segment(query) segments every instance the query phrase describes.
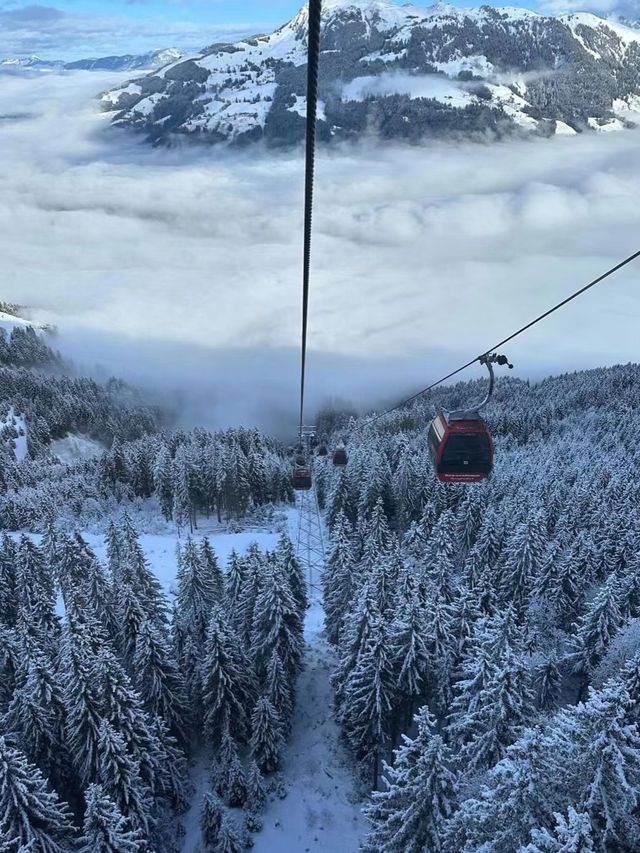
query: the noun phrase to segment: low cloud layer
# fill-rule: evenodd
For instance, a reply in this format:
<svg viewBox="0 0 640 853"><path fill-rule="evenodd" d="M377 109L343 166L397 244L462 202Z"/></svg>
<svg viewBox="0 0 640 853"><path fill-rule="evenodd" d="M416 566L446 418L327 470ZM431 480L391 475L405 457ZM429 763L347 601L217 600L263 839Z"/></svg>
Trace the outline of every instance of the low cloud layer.
<svg viewBox="0 0 640 853"><path fill-rule="evenodd" d="M216 148L152 150L135 137L109 129L107 117L98 113L91 96L122 78L89 74L3 77L0 89L0 250L3 273L0 298L32 306L36 318L60 325L62 347L89 366L96 363L169 392L191 419L213 423L258 422L271 426L295 418L299 336L303 166L299 153L273 156L257 150L232 155ZM370 405L410 392L487 347L640 246L640 134L627 133L481 145L430 144L420 148L362 146L322 153L319 160L310 338L310 398L313 406L334 395ZM640 266L635 265L507 348L518 375L528 376L637 359Z"/></svg>

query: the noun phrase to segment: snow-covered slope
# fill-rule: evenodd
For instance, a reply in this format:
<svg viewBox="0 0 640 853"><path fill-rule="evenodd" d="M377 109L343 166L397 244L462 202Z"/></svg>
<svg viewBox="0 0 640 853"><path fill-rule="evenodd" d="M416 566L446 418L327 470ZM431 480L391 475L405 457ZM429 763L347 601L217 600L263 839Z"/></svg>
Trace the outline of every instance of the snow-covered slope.
<svg viewBox="0 0 640 853"><path fill-rule="evenodd" d="M103 445L87 436L70 434L64 438L53 441L50 448L53 455L58 458L60 462L70 465L82 460L94 458L102 453L105 449Z"/></svg>
<svg viewBox="0 0 640 853"><path fill-rule="evenodd" d="M376 0L330 0L324 2L320 91L323 107L320 129L323 140L340 139L373 132L387 138L419 138L426 135L508 133L516 130L552 134L558 122L577 131L614 123L617 102L628 105L629 99L640 94L640 31L584 13L551 18L520 8L460 8L442 3L423 8ZM232 44L214 44L196 56L170 63L159 72L135 80L102 96L104 109L115 112L114 123L143 130L152 141L166 141L176 133L215 142L243 143L263 139L273 146L298 143L304 136L304 110L300 108L305 89L307 7L275 32ZM615 123L621 127L628 123L628 118Z"/></svg>
<svg viewBox="0 0 640 853"><path fill-rule="evenodd" d="M39 334L43 334L52 331L52 328L36 324L15 314L0 310L0 329L3 329L7 337L16 328L25 328L29 327L34 329Z"/></svg>

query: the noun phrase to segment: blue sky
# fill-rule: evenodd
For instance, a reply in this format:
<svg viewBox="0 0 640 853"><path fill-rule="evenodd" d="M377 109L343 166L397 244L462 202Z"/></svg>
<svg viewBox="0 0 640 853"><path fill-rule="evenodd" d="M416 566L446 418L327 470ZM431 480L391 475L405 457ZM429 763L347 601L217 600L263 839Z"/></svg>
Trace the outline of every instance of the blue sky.
<svg viewBox="0 0 640 853"><path fill-rule="evenodd" d="M35 54L45 58L71 59L120 53L141 52L157 48L178 47L186 51L194 51L217 40L232 40L247 34L269 30L291 18L302 4L302 0L0 0L0 58ZM598 12L610 11L620 3L637 8L640 0L522 0L511 0L512 5L549 9L586 8ZM484 0L469 0L455 5L481 5ZM500 0L494 5L506 5L505 0ZM428 0L420 5L430 5Z"/></svg>
<svg viewBox="0 0 640 853"><path fill-rule="evenodd" d="M188 50L196 50L212 41L232 39L259 30L269 30L288 19L297 9L298 3L291 0L244 0L119 0L31 0L0 0L0 57L37 55L43 58L76 58L117 53L139 52L152 49L175 46Z"/></svg>

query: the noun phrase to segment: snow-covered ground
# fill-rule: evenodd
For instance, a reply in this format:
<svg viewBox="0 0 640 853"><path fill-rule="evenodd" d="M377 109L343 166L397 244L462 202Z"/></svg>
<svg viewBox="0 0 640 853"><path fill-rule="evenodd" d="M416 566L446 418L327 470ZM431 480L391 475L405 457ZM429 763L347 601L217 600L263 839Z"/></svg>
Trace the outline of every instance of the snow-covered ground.
<svg viewBox="0 0 640 853"><path fill-rule="evenodd" d="M185 543L187 534L183 533L181 537L174 533L142 534L139 539L150 566L168 595L174 595L177 570L177 545ZM244 554L252 543L256 542L262 551L275 548L280 534L276 531L268 531L257 529L251 529L238 533L221 533L204 527L193 534L193 539L199 543L205 535L209 538L219 559L220 565L224 568L233 549L240 554ZM101 561L106 564L106 541L103 535L82 531L82 535Z"/></svg>

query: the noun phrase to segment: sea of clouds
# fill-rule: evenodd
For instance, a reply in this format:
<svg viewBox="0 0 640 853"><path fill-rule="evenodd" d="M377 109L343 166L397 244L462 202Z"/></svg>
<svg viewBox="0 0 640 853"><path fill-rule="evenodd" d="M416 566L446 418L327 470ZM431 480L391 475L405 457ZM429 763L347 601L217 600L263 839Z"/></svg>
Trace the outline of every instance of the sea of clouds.
<svg viewBox="0 0 640 853"><path fill-rule="evenodd" d="M122 80L122 76L76 73L0 76L0 298L30 306L34 318L60 327L59 346L76 360L165 390L189 419L220 425L241 421L271 426L295 421L300 315L303 162L300 151L274 155L257 148L235 154L217 148L154 150L138 137L111 128L94 95ZM318 163L310 331L310 406L337 396L364 406L378 405L418 388L481 351L640 247L640 131L545 140L464 144L429 143L421 148L368 144L322 152ZM511 345L507 351L519 375L535 378L552 372L638 359L640 261Z"/></svg>

